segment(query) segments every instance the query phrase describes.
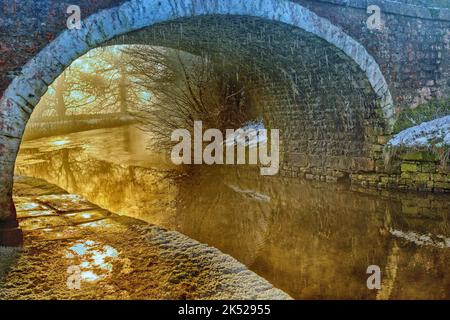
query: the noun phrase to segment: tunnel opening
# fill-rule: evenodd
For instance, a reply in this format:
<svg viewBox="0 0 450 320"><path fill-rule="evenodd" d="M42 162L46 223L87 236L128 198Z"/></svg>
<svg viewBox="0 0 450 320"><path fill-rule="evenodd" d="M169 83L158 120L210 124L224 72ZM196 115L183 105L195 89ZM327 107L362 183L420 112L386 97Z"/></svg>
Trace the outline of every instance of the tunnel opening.
<svg viewBox="0 0 450 320"><path fill-rule="evenodd" d="M299 28L259 18L242 16L217 16L213 15L172 21L155 25L150 28L130 33L127 38L112 39L109 43L151 43L168 47L177 48L200 55L206 55L219 64L225 65L236 73L252 95L259 98L258 109L259 115L269 127L282 129L282 154L284 173L303 177L312 176L334 180L353 172L375 170L372 148L378 136L385 134L389 129L388 122L383 114L381 99L375 92L364 71L348 56L335 46L320 38Z"/></svg>
<svg viewBox="0 0 450 320"><path fill-rule="evenodd" d="M370 146L376 136L373 132L385 130L379 99L363 71L342 52L324 41L299 29L253 17L203 16L159 24L112 40L77 60L58 77L35 109L26 130L16 166L19 188L25 184L24 176L41 178L110 211L178 231L230 254L258 273L296 296L303 296L298 287L286 284L293 278L292 259L282 258L285 277L275 276L277 268L275 260L277 248L268 252L264 249L276 231L274 222L282 216L292 222L291 210L295 208L305 212L314 207L323 189L315 193L302 183L294 185L280 176L271 181L259 178L253 167L225 168L203 166L187 172L171 164L166 154L159 154L174 124L164 127L163 134L152 145L151 140L158 131L147 127L157 125L162 116L152 118L145 114L151 96L158 96L157 92L136 93L131 80L123 79L123 73L131 74L133 70L126 70L127 60L121 52L130 50L144 58L133 61L141 73L146 59L156 58L144 54L149 45L171 53L178 59L180 51L191 59L200 59L202 68L213 68L212 74L220 74L219 83L233 79L233 88L226 95L244 94L243 104L236 109L225 108L215 112L189 114L189 120L210 120L207 126L221 129L242 127L249 122L259 121L267 128L279 128L281 132L282 175L292 177L310 174L320 177L326 175L330 181L341 179L350 172L367 169L362 161L370 157ZM53 218L40 217L41 224L31 221L23 209L27 202L20 196L15 200L19 205L19 219L25 231L57 228ZM100 212L89 210L74 215L75 226L87 225L106 219ZM98 90L87 90L86 97L81 96L83 86L70 78L77 76L89 84L115 91L114 97L101 98ZM67 196L43 196L36 201L47 208L62 207L67 203ZM177 92L170 91L156 109L160 113L176 104ZM102 85L95 68L89 67L89 59L100 68L108 69L117 62L112 71L106 71L107 85ZM86 281L99 281L101 277L84 268L87 275ZM78 204L69 203L65 215L72 215ZM310 196L296 199L287 188ZM107 115L112 114L113 121L96 113L100 110ZM220 112L228 114L237 110L233 117L219 117ZM46 129L52 122L60 124L46 133ZM124 88L129 99L124 107L123 94ZM217 38L204 33L205 25ZM352 208L344 208L352 221ZM340 203L347 195L340 195L335 202ZM61 95L67 110L61 107ZM84 106L89 114L80 114ZM180 83L171 79L172 87ZM289 209L281 203L292 203ZM86 72L95 77L86 79ZM300 171L295 175L291 172L295 169Z"/></svg>
<svg viewBox="0 0 450 320"><path fill-rule="evenodd" d="M10 152L17 148L23 133L15 131L25 126L28 113L33 112L22 142L17 164L14 156L9 156L7 164L16 168L18 187L31 186L33 192L42 187L55 194L59 186L73 195L40 195L36 198L43 211L59 208L73 224L58 230L58 235L75 236L79 225L94 229L108 227L104 210L136 218L179 232L223 251L296 298L378 298L374 292L368 292L357 275L364 274L368 261L382 261L381 267L390 270L399 268L399 255L430 260L436 255L415 246L399 253L398 238L413 242L430 230L437 235L448 234L448 216L441 209L449 204L445 197L433 198L441 208L419 208L439 223L414 222L400 214L408 211L412 200L404 195L385 195L381 198L354 192L346 183L325 185L315 180L344 181L349 174L375 171L378 165L373 147L378 138L389 132L393 119L389 90L376 64L366 51L339 30L328 33L312 27L311 20L329 28L328 21L305 14L311 21L307 23L294 17L278 16L269 18L259 11L252 16L245 10L225 15L218 9L211 14L179 14L145 26L129 12L122 15L113 31L100 28L102 35L90 35L88 46L61 54L55 63L46 55L39 56L25 68L24 77L14 83L2 103L11 107L1 115L9 117L9 134L4 145ZM207 61L207 68L233 82L233 88L224 95L231 96L244 91L244 102L233 117L226 117L230 109L225 108L224 116L202 115L211 120L209 127L238 128L254 121L281 131L281 171L277 177L261 177L256 168L245 166L200 166L186 173L155 149L149 148L155 131L145 129L145 116L136 118L132 108L137 104L130 84L120 76L121 64L125 64L116 46L136 47L142 54L146 45ZM64 88L64 81L70 82L72 60L90 49L108 51L119 61L118 73L104 89L115 89L119 98L125 87L131 102L126 108L122 100L87 98L84 103L95 107L111 103L113 108L105 108L105 116L80 114L58 108L57 90ZM31 230L42 232L58 228L58 218L30 220L29 199L22 194L16 202L20 224L27 234ZM30 131L39 122L62 122L66 131L44 137ZM99 242L88 240L73 242L68 254L72 260L78 250L95 250ZM437 236L426 241L424 245L435 249L447 246L445 238ZM100 245L101 253L112 259L122 254ZM65 96L70 105L80 104L80 95L70 93ZM77 43L79 38L72 39L69 31L58 44ZM7 190L11 171L4 170L2 189ZM186 274L176 274L169 280L179 285ZM25 176L35 176L57 186L49 186L44 182L27 180ZM434 263L436 270L445 270L445 258ZM38 99L43 104L53 104L53 111L39 109ZM145 109L149 94L137 94ZM405 279L415 275L416 270L405 267ZM415 296L426 286L420 282L412 291ZM386 282L405 281L391 273ZM392 287L379 295L396 296ZM52 99L42 95L48 86ZM79 121L70 129L70 117ZM91 209L87 203L94 203L102 208ZM323 286L334 281L337 285L327 289ZM438 283L439 272L430 275ZM91 274L86 274L95 282L100 280ZM346 266L342 273L335 265ZM174 100L163 101L169 107ZM46 54L57 45L52 43Z"/></svg>
<svg viewBox="0 0 450 320"><path fill-rule="evenodd" d="M198 18L204 15L250 16L259 17L263 20L297 27L339 48L356 63L367 77L380 102L379 106L389 132L394 120L392 99L385 80L376 62L361 45L325 19L319 17L300 5L288 2L273 3L269 1L263 1L246 5L240 2L225 5L205 3L179 7L172 7L167 3L137 2L127 2L118 7L95 14L84 22L86 28L79 32L73 30L64 32L58 39L52 42L23 68L21 76L17 77L5 92L1 100L2 120L2 165L1 203L3 220L12 220L4 228L17 224L14 221L14 207L12 201L12 176L15 160L25 126L33 108L47 89L48 85L75 59L90 49L99 46L113 38L126 40L125 34L153 25L158 22L190 17ZM365 166L365 159L352 162L355 167ZM320 160L317 156L312 158L313 162ZM319 149L315 143L310 149ZM323 164L318 161L322 168L318 171L323 172ZM295 51L295 46L289 49Z"/></svg>
<svg viewBox="0 0 450 320"><path fill-rule="evenodd" d="M280 174L289 177L331 181L347 180L350 173L371 172L377 168L373 147L378 137L389 131L389 122L386 118L382 99L376 92L367 74L355 60L335 45L320 37L299 27L258 17L234 15L201 15L196 17L186 17L159 23L115 37L101 44L102 48L120 45L149 45L188 53L210 63L206 68L215 68L234 81L235 91L243 90L251 107L237 116L239 120L214 125L223 130L227 125L236 129L252 121L260 121L265 127L279 129L281 133ZM132 120L121 117L125 110L122 101L114 101L121 106L116 111L118 118L99 121L121 124ZM65 71L55 82L53 91L64 85L64 75ZM54 108L57 118L64 118L64 111L58 111L58 101ZM127 87L118 76L117 82L120 100L120 90ZM76 87L68 98L76 101ZM38 107L33 114L33 118L42 116ZM190 120L204 120L190 114ZM92 123L92 119L85 118L82 123ZM111 105L111 101L106 100L100 103ZM89 81L100 81L93 76ZM166 104L177 102L169 99ZM131 89L129 95L137 95ZM26 138L33 135L25 132ZM64 139L55 143L64 143ZM209 114L210 119L217 120ZM66 123L63 127L71 127ZM91 99L96 95L91 93ZM89 106L90 101L84 101Z"/></svg>
<svg viewBox="0 0 450 320"><path fill-rule="evenodd" d="M126 44L143 44L177 49L209 59L216 65L225 70L244 86L254 101L253 120L261 119L267 127L281 129L281 144L282 174L297 177L335 181L348 177L351 172L370 172L381 165L374 155L373 149L378 137L389 131L389 122L383 114L382 101L375 91L366 74L355 62L340 49L315 35L296 27L255 17L210 15L191 18L184 18L162 23L117 37L103 44L104 46Z"/></svg>
<svg viewBox="0 0 450 320"><path fill-rule="evenodd" d="M260 121L265 127L279 129L281 133L281 175L292 177L326 177L333 182L344 178L351 172L370 169L370 145L387 127L380 101L364 71L340 49L315 35L293 26L256 17L208 15L163 22L110 40L97 49L76 61L60 75L34 110L26 131L16 167L16 174L41 178L113 212L137 218L184 233L198 240L220 248L274 281L272 267L264 271L265 263L274 264L261 257L262 244L266 243L272 227L270 211L275 210L287 211L275 205L289 200L281 195L286 186L283 178L272 183L258 178L252 168L225 169L217 168L201 168L187 173L172 166L166 156L145 152L150 139L132 124L137 118L144 130L148 116L141 116L152 93L137 93L130 80L122 79L127 67L120 48L135 48L135 53L142 54L149 45L166 51L177 52L208 62L206 66L222 76L218 81L233 80L234 89L226 95L245 94L244 104L233 117L213 117L203 114L190 114L190 120L210 120L209 127L237 129L249 122ZM85 57L106 70L116 63L104 86ZM45 129L52 121L60 123L50 136L39 139L39 123ZM75 76L100 87L82 95L83 86L70 79ZM236 208L222 205L223 201L238 204L247 208L247 213L237 220ZM82 107L97 112L101 109L106 113L105 117L78 114ZM90 211L85 218L78 217L81 225L100 216ZM115 97L100 98L101 90L115 90ZM164 101L166 109L176 102L176 93L169 91L172 98ZM96 56L95 51L108 52L113 61L105 62L106 56ZM258 221L255 233L250 231L248 221ZM24 229L41 228L39 224L26 225L20 217ZM198 202L192 202L189 190L194 188ZM246 242L245 250L239 249L235 240ZM207 213L207 220L202 222L199 209ZM129 101L127 108L123 100L124 88ZM214 190L209 181L222 181ZM134 65L142 67L146 61L137 59ZM105 129L87 130L103 123ZM215 232L204 232L208 230L222 230L220 236ZM160 148L164 144L160 137L157 141ZM227 115L231 109L219 110ZM254 234L252 240L243 234ZM162 137L167 139L167 126ZM257 203L259 210L250 209ZM196 191L195 185L205 186ZM135 120L127 119L126 112ZM67 132L57 132L61 127ZM220 203L211 207L211 202Z"/></svg>

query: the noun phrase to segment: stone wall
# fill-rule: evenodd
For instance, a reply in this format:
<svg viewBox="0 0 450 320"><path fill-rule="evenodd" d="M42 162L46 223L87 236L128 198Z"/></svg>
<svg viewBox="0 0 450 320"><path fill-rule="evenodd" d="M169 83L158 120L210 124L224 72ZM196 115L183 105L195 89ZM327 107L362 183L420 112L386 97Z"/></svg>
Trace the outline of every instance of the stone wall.
<svg viewBox="0 0 450 320"><path fill-rule="evenodd" d="M369 30L366 25L367 18L371 15L366 12L367 6L367 1L353 1L331 0L322 1L295 0L321 16L326 18L342 28L347 33L362 43L379 64L388 83L398 112L403 108L414 107L424 102L450 97L450 11L448 2L441 1L444 8L432 9L424 7L416 6L428 1L381 1L374 0L369 3L379 5L384 26L382 30ZM435 1L434 5L439 6L440 1Z"/></svg>
<svg viewBox="0 0 450 320"><path fill-rule="evenodd" d="M350 175L352 183L356 185L375 188L388 188L406 190L444 192L450 192L450 163L442 163L441 159L430 152L420 151L402 154L396 157L391 165L390 170L381 170L376 173L356 173Z"/></svg>
<svg viewBox="0 0 450 320"><path fill-rule="evenodd" d="M59 1L47 0L20 1L14 0L2 0L0 3L0 98L8 85L16 75L20 74L22 66L66 29L66 22L69 15L65 13L69 5L80 5L83 20L94 13L106 8L117 6L127 0L57 0Z"/></svg>

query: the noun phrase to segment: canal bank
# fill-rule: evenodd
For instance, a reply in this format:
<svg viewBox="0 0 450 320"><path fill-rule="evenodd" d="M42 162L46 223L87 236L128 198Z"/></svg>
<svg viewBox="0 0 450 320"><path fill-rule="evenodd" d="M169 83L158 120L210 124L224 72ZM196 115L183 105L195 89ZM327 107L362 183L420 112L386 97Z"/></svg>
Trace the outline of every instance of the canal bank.
<svg viewBox="0 0 450 320"><path fill-rule="evenodd" d="M69 194L62 189L43 180L18 175L15 179L14 195L20 225L24 232L24 245L22 249L0 248L0 299L290 299L288 295L274 287L231 257L222 253L218 250L193 240L177 232L169 231L133 218L120 216L98 207L80 196Z"/></svg>

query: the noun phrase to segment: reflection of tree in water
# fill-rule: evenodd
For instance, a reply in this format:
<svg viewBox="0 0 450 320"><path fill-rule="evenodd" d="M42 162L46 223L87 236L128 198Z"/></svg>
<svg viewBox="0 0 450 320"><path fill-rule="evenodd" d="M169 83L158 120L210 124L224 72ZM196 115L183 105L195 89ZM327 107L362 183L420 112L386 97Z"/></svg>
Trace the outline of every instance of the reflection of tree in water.
<svg viewBox="0 0 450 320"><path fill-rule="evenodd" d="M73 173L73 171L70 165L69 158L69 149L62 149L61 151L60 149L61 155L61 165L59 171L59 172L64 171L65 175L65 180L67 183L68 187L72 188L74 190L78 190L76 179ZM58 177L58 184L60 184L59 178L62 176Z"/></svg>
<svg viewBox="0 0 450 320"><path fill-rule="evenodd" d="M112 164L104 163L100 163L88 157L79 158L83 150L80 146L73 148L64 148L46 153L39 154L39 158L42 162L30 167L31 175L36 176L45 176L49 181L75 193L83 191L83 184L86 180L81 178L81 176L88 176L96 172L103 171ZM23 171L23 168L19 167L19 170Z"/></svg>
<svg viewBox="0 0 450 320"><path fill-rule="evenodd" d="M165 215L163 219L172 219L170 213L173 208L176 190L172 185L176 174L169 170L159 170L135 166L119 165L107 161L99 160L90 155L83 152L83 148L66 148L36 155L34 161L37 157L41 162L31 165L19 165L17 169L21 174L39 177L58 185L72 193L82 194L91 201L95 203L118 213L125 213L140 218L149 218L145 215L153 216L158 214Z"/></svg>

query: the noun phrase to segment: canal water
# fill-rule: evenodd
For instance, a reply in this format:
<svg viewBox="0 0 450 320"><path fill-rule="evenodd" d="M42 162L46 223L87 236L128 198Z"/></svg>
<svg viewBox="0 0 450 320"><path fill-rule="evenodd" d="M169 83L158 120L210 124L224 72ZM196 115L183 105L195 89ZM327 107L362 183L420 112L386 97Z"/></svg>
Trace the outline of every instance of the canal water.
<svg viewBox="0 0 450 320"><path fill-rule="evenodd" d="M146 149L150 137L133 126L88 131L23 142L16 166L16 173L45 179L73 193L81 194L93 202L114 212L138 218L185 234L192 238L215 247L232 256L279 288L298 299L450 299L450 195L439 195L360 190L345 184L330 184L295 180L279 177L260 176L257 169L244 166L200 166L188 173L170 163L165 155ZM367 286L367 268L372 265L380 266L381 274L381 290L369 290Z"/></svg>

